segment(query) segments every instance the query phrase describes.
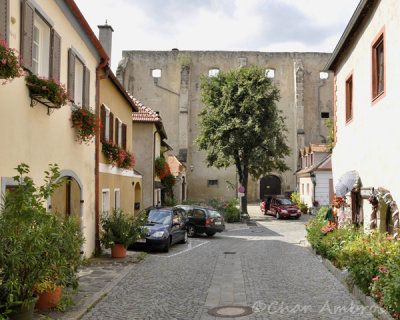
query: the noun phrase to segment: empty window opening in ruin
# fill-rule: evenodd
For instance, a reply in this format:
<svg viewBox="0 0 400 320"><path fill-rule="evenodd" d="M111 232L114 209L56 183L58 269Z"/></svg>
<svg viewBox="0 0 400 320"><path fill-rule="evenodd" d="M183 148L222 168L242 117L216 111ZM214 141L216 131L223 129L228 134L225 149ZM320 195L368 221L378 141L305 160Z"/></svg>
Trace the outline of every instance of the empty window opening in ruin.
<svg viewBox="0 0 400 320"><path fill-rule="evenodd" d="M268 69L268 67L265 71L265 75L266 77L271 79L275 78L275 69Z"/></svg>
<svg viewBox="0 0 400 320"><path fill-rule="evenodd" d="M155 78L160 78L162 73L161 69L152 69L152 77Z"/></svg>
<svg viewBox="0 0 400 320"><path fill-rule="evenodd" d="M321 80L325 80L329 78L329 73L327 72L320 72L319 76Z"/></svg>
<svg viewBox="0 0 400 320"><path fill-rule="evenodd" d="M210 69L209 72L209 77L214 77L218 76L219 72L219 69L215 68L214 69Z"/></svg>

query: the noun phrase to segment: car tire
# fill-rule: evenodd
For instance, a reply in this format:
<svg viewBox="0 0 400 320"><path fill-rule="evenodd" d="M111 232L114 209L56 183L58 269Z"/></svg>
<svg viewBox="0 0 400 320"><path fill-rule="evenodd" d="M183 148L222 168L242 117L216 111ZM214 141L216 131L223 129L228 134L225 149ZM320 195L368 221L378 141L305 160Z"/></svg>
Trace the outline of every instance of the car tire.
<svg viewBox="0 0 400 320"><path fill-rule="evenodd" d="M277 219L281 219L281 217L278 211L275 211L276 220Z"/></svg>
<svg viewBox="0 0 400 320"><path fill-rule="evenodd" d="M184 244L187 243L188 239L188 233L189 232L185 231L183 240L180 242Z"/></svg>
<svg viewBox="0 0 400 320"><path fill-rule="evenodd" d="M188 225L187 230L188 237L191 237L195 236L196 232L196 228L192 225Z"/></svg>
<svg viewBox="0 0 400 320"><path fill-rule="evenodd" d="M171 245L171 238L168 238L168 240L162 251L168 253Z"/></svg>
<svg viewBox="0 0 400 320"><path fill-rule="evenodd" d="M214 236L216 232L206 232L206 234L209 238L210 237Z"/></svg>

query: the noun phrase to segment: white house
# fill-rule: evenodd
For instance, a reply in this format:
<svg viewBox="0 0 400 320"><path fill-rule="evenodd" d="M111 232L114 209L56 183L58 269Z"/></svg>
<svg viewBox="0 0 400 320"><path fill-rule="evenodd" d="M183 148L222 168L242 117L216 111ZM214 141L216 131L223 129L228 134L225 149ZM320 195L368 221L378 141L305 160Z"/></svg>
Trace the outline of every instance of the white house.
<svg viewBox="0 0 400 320"><path fill-rule="evenodd" d="M381 231L391 231L398 226L399 215L395 201L400 201L400 175L398 154L400 154L400 129L398 122L400 115L400 58L400 43L398 33L400 29L400 0L361 0L328 62L325 69L334 71L334 126L335 140L332 158L334 185L340 184L339 180L351 171L359 177L361 188L354 188L346 195L354 217L359 216L361 223L364 219L364 229L377 228ZM376 214L368 199L374 189L377 202Z"/></svg>
<svg viewBox="0 0 400 320"><path fill-rule="evenodd" d="M314 201L318 201L318 204L322 206L327 206L332 202L333 194L333 185L332 174L331 155L327 144L311 144L300 150L299 156L300 156L301 169L296 172L298 192L299 192L301 201L310 207L313 206Z"/></svg>

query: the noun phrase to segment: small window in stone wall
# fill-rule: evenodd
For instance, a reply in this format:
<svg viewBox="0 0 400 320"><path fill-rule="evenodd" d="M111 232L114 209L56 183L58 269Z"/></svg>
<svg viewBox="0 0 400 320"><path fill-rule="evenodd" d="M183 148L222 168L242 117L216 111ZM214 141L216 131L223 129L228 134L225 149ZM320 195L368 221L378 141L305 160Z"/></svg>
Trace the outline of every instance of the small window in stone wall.
<svg viewBox="0 0 400 320"><path fill-rule="evenodd" d="M219 72L219 69L213 68L215 69L210 69L209 72L209 77L214 77L218 76Z"/></svg>
<svg viewBox="0 0 400 320"><path fill-rule="evenodd" d="M327 72L320 72L320 75L319 76L321 80L324 80L329 78L329 73Z"/></svg>
<svg viewBox="0 0 400 320"><path fill-rule="evenodd" d="M268 69L268 67L265 71L265 75L266 77L271 79L275 78L275 69Z"/></svg>
<svg viewBox="0 0 400 320"><path fill-rule="evenodd" d="M330 118L329 117L329 112L321 112L321 118L326 119Z"/></svg>
<svg viewBox="0 0 400 320"><path fill-rule="evenodd" d="M152 69L152 77L155 78L160 78L162 73L161 69Z"/></svg>
<svg viewBox="0 0 400 320"><path fill-rule="evenodd" d="M208 180L208 187L218 187L218 180Z"/></svg>

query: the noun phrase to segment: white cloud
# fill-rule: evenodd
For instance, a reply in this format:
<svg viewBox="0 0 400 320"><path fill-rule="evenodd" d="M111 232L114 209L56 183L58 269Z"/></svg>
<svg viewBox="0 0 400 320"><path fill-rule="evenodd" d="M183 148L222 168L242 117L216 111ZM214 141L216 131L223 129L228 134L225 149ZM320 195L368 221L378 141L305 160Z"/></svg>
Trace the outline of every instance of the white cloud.
<svg viewBox="0 0 400 320"><path fill-rule="evenodd" d="M96 0L95 11L91 0L75 0L96 34L98 34L97 25L105 23L106 18L115 30L113 37L112 69L115 70L123 50L170 50L175 47L184 50L247 50L276 51L318 51L329 52L333 50L357 5L358 0L204 0Z"/></svg>

